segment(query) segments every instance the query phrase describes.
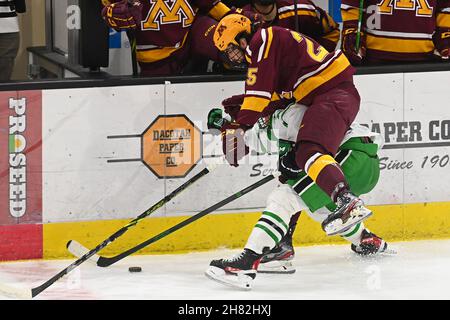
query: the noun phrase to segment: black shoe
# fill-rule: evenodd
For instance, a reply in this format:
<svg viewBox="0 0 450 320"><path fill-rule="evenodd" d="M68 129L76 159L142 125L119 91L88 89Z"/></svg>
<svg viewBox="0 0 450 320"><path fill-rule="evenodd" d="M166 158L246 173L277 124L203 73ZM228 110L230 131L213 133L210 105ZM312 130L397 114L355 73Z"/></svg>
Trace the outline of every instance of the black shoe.
<svg viewBox="0 0 450 320"><path fill-rule="evenodd" d="M356 246L357 245L351 244L351 250L360 255L371 255L384 252L386 251L388 246L386 242L381 238L370 232L365 229L362 233L361 240L360 244Z"/></svg>
<svg viewBox="0 0 450 320"><path fill-rule="evenodd" d="M362 200L348 191L342 191L337 197L336 201L337 207L322 223L322 228L329 236L339 234L349 229L353 226L371 216L372 212L364 206L364 204Z"/></svg>
<svg viewBox="0 0 450 320"><path fill-rule="evenodd" d="M251 250L245 249L240 254L230 259L220 259L211 261L210 265L205 274L208 278L224 284L247 290L251 289L251 282L255 279L257 271L261 258L262 254L257 254Z"/></svg>

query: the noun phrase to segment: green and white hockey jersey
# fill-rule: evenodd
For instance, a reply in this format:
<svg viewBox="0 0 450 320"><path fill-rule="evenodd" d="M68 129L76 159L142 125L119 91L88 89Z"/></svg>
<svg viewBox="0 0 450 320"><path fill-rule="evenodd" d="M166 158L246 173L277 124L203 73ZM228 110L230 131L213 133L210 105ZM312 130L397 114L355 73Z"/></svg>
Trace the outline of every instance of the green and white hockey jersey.
<svg viewBox="0 0 450 320"><path fill-rule="evenodd" d="M338 152L335 156L336 161L340 164L353 193L359 195L370 192L375 186L378 181L380 172L379 167L379 159L377 155L382 146L382 138L378 133L372 132L365 126L353 123L344 138ZM293 103L285 109L275 111L271 117L258 121L251 130L247 131L245 137L246 143L250 149L260 153L273 152L277 149L280 156L291 150L296 141L298 132L307 107ZM308 208L310 212L314 212L323 207L331 211L335 210L335 205L326 193L321 190L306 173L302 172L296 180L288 180L287 184L299 195ZM362 139L366 137L371 140Z"/></svg>

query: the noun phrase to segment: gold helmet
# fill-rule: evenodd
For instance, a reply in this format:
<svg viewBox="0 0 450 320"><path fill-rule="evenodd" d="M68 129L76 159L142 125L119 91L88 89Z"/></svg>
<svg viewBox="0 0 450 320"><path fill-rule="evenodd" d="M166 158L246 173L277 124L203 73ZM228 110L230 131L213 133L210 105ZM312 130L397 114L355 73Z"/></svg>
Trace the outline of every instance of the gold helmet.
<svg viewBox="0 0 450 320"><path fill-rule="evenodd" d="M221 51L225 51L231 43L232 44L239 46L238 42L236 41L236 37L241 34L252 34L252 23L250 19L242 15L238 14L230 14L221 19L216 28L213 37L215 46Z"/></svg>

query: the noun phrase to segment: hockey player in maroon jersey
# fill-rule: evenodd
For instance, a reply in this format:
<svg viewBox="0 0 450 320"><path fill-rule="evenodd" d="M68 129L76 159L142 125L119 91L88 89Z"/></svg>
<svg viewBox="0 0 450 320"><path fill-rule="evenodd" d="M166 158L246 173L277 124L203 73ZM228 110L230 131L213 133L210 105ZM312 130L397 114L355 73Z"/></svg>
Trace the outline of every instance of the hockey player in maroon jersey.
<svg viewBox="0 0 450 320"><path fill-rule="evenodd" d="M240 9L230 9L218 0L111 0L102 0L104 7L102 11L102 15L109 26L117 30L125 30L134 32L137 44L136 49L136 56L140 66L142 76L163 76L180 74L191 56L200 56L215 61L220 61L220 55L212 40L215 23L225 15L234 12L240 12Z"/></svg>
<svg viewBox="0 0 450 320"><path fill-rule="evenodd" d="M450 0L365 0L360 8L361 0L342 0L341 10L343 19L342 44L343 51L354 65L365 63L369 64L384 63L393 63L413 61L425 61L437 58L448 60L450 56ZM357 50L357 36L360 32L360 42L359 50ZM363 11L361 28L358 24L359 16Z"/></svg>
<svg viewBox="0 0 450 320"><path fill-rule="evenodd" d="M270 114L270 109L285 105L271 102L283 99L295 101L308 107L298 132L296 148L291 157L285 157L280 160L280 166L284 171L298 172L302 169L338 206L322 223L322 227L328 235L333 235L347 230L372 214L364 205L361 199L352 194L341 168L334 158L341 141L359 111L360 97L353 83L354 69L341 51L329 52L311 39L301 34L284 28L274 27L255 29L255 24L245 17L238 15L228 15L219 22L214 34L214 43L232 63L239 63L244 59L249 60L249 65L244 98L241 108L235 115L236 120L222 127L223 147L225 158L232 166L238 166L238 160L245 156L247 150L243 144L243 135L263 114ZM228 263L239 265L244 259L251 262L246 264L250 269L256 268L263 254L247 251L236 260L213 260L212 266L229 270L234 269L233 265L224 265Z"/></svg>
<svg viewBox="0 0 450 320"><path fill-rule="evenodd" d="M261 15L264 22L264 26L278 26L299 32L312 38L329 51L334 51L340 38L340 34L339 25L322 9L309 0L252 0L250 4L243 7L243 10L249 11L253 11Z"/></svg>
<svg viewBox="0 0 450 320"><path fill-rule="evenodd" d="M249 268L255 261L251 259L225 259L213 262L204 273L209 279L247 290L251 289L255 273L295 273L295 267L292 262L294 258L294 249L292 245L293 218L299 219L296 213L303 212L318 222L322 222L335 207L330 198L322 192L302 170L297 176L278 168L283 178L268 196L266 206L259 220L255 225L245 246L242 255L249 257L258 253L263 255L257 268ZM384 144L380 135L357 123L353 123L347 132L335 158L339 163L352 190L359 195L370 192L378 182L380 171L378 152ZM289 104L284 108L276 111L269 117L260 118L252 128L245 132L245 144L254 152L261 154L273 153L276 149L280 158L289 156L294 149L294 144L307 107L295 104ZM387 242L365 228L363 221L339 235L351 243L351 250L360 255L394 254L394 250L388 248ZM219 130L233 119L230 113L214 107L208 114L208 129ZM236 277L235 273L227 272L229 267L234 271L241 271L241 276ZM225 109L233 114L229 104Z"/></svg>

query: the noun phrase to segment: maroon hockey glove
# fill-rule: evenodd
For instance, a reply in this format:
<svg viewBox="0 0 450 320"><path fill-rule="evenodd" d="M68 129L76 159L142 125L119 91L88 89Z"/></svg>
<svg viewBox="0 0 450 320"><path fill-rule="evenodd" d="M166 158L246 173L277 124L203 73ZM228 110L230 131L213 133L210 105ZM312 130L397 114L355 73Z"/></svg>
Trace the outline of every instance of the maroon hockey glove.
<svg viewBox="0 0 450 320"><path fill-rule="evenodd" d="M222 106L224 107L224 111L230 115L232 120L236 120L237 116L238 113L240 109L244 99L245 94L240 94L242 95L234 95L222 101Z"/></svg>
<svg viewBox="0 0 450 320"><path fill-rule="evenodd" d="M222 141L223 151L225 158L230 165L237 167L239 166L238 161L242 158L249 153L249 148L245 144L244 138L245 130L248 128L237 123L233 122L234 123L228 123L223 126L221 131L222 133Z"/></svg>
<svg viewBox="0 0 450 320"><path fill-rule="evenodd" d="M439 56L441 59L448 60L450 59L450 29L438 29L433 36L433 40L435 45L435 55Z"/></svg>
<svg viewBox="0 0 450 320"><path fill-rule="evenodd" d="M104 7L102 11L102 15L108 26L116 30L117 31L134 29L138 28L142 20L142 10L143 6L140 1L134 0L123 0L123 1L112 3Z"/></svg>
<svg viewBox="0 0 450 320"><path fill-rule="evenodd" d="M362 61L365 56L366 52L366 48L365 35L362 31L360 34L360 39L359 50L357 50L357 37L358 29L354 26L350 25L343 28L342 35L342 50L352 65L358 65L362 64Z"/></svg>

